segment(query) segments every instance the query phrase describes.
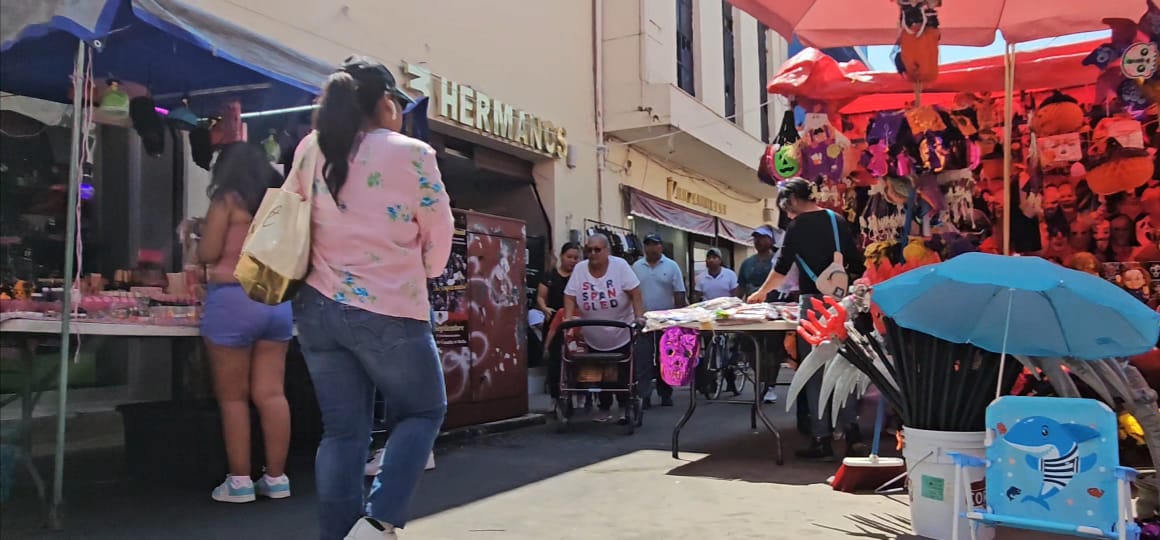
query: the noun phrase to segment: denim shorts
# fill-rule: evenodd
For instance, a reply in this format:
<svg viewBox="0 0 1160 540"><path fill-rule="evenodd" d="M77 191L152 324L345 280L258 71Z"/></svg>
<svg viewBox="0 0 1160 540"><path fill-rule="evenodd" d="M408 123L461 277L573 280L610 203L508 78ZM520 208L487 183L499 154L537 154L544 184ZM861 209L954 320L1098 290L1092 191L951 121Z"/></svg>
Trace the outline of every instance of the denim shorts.
<svg viewBox="0 0 1160 540"><path fill-rule="evenodd" d="M293 323L292 308L288 302L273 307L250 299L239 284L210 284L201 319L201 335L215 345L236 348L249 347L260 341L288 342L293 336Z"/></svg>

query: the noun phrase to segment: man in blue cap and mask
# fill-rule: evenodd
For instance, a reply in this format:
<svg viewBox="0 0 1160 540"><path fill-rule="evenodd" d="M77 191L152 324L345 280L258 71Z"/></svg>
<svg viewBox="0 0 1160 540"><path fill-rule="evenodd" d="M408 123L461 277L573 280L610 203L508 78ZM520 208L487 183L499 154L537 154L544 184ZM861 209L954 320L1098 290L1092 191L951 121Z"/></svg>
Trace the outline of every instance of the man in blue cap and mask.
<svg viewBox="0 0 1160 540"><path fill-rule="evenodd" d="M645 310L652 311L673 309L687 305L686 287L682 271L676 262L664 255L664 248L661 236L653 232L645 236L643 240L645 256L634 263L632 267L640 282L640 288ZM656 332L639 337L636 353L651 356L655 367L656 363L657 340L660 334ZM659 369L655 369L656 390L661 399L661 406L672 406L672 388L660 378ZM651 393L646 392L644 406L650 406Z"/></svg>

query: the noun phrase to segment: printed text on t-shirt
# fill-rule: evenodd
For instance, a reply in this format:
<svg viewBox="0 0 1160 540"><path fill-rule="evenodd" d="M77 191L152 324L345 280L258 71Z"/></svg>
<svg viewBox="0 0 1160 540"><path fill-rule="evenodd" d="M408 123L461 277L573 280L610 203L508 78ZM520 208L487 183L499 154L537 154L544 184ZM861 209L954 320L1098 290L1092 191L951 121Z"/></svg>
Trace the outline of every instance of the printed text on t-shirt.
<svg viewBox="0 0 1160 540"><path fill-rule="evenodd" d="M581 293L579 297L582 311L592 311L604 309L611 309L619 307L618 296L618 292L614 284L614 280L609 279L605 281L605 290L599 290L597 284L585 281L581 287Z"/></svg>

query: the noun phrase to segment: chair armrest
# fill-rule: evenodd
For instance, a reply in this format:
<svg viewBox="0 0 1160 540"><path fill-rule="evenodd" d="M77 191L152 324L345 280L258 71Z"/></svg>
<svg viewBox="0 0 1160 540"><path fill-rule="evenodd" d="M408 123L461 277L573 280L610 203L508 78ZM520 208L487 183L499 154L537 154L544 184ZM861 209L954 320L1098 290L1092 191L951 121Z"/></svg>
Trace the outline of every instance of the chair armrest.
<svg viewBox="0 0 1160 540"><path fill-rule="evenodd" d="M947 454L953 459L956 466L975 468L984 468L988 465L986 460L975 456L963 454L958 452L948 452Z"/></svg>
<svg viewBox="0 0 1160 540"><path fill-rule="evenodd" d="M1115 476L1117 480L1125 480L1129 482L1135 481L1139 475L1139 473L1136 469L1128 467L1117 466L1115 472Z"/></svg>

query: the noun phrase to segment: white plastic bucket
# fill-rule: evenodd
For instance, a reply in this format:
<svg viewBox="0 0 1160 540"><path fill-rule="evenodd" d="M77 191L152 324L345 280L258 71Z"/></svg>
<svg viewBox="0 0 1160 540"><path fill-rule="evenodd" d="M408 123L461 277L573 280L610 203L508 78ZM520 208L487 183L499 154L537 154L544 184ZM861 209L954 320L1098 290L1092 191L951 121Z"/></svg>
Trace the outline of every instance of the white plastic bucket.
<svg viewBox="0 0 1160 540"><path fill-rule="evenodd" d="M905 443L903 454L907 464L909 494L913 530L918 535L936 540L951 540L953 532L955 490L962 490L955 482L955 467L949 451L985 458L985 432L943 432L904 427ZM964 470L971 485L972 498L976 504L983 501L985 486L984 480L985 470L980 468L969 468ZM965 519L959 519L959 540L970 539L970 522ZM991 540L994 536L993 528L980 527L978 534L979 540Z"/></svg>

